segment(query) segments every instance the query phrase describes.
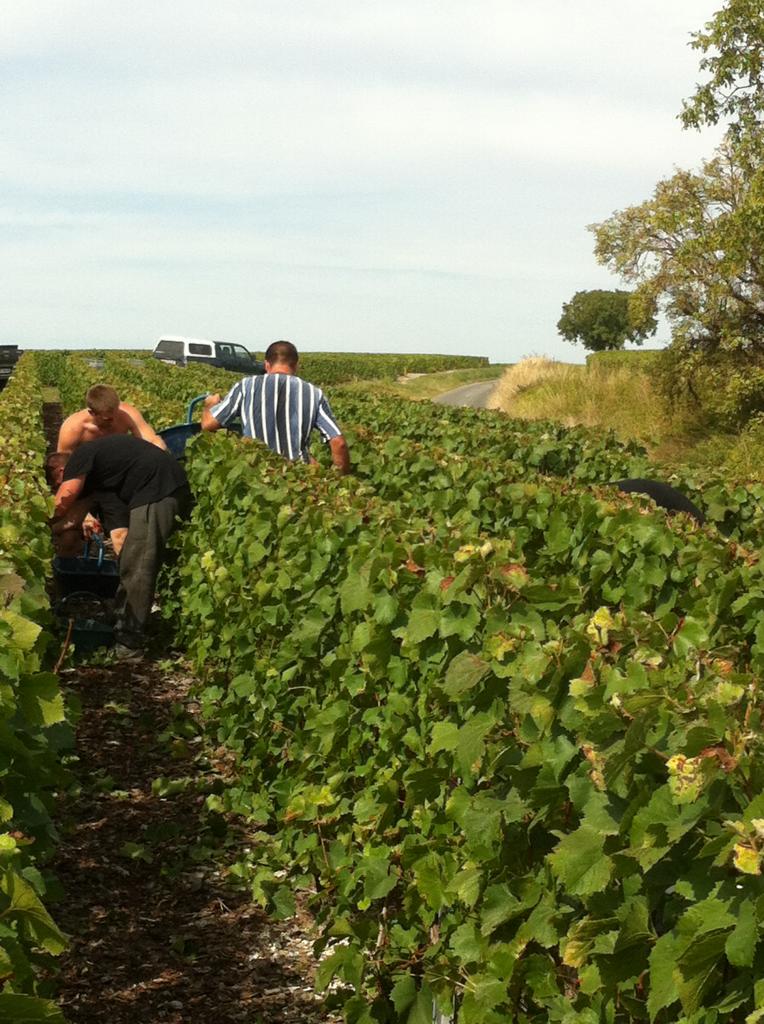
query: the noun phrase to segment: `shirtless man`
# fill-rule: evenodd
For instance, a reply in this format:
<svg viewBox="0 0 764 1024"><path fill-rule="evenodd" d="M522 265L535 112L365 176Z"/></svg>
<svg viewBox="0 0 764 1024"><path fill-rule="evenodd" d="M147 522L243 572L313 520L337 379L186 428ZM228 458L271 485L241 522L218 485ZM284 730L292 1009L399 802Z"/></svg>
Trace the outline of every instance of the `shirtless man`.
<svg viewBox="0 0 764 1024"><path fill-rule="evenodd" d="M121 402L116 391L111 386L98 384L90 388L86 395L86 408L70 415L62 424L58 438L57 451L71 454L80 444L114 434L130 434L148 441L163 450L167 450L165 443L145 420L137 408L129 403Z"/></svg>
<svg viewBox="0 0 764 1024"><path fill-rule="evenodd" d="M116 391L111 386L99 384L90 388L86 395L86 408L72 414L63 422L58 436L57 453L49 458L48 475L53 486L60 484L59 471L64 461L55 456L71 454L80 445L106 436L130 434L148 441L162 450L167 450L165 443L145 420L136 407L120 400ZM89 495L79 500L69 509L67 515L52 523L54 545L59 554L72 554L81 543L82 532L88 536L100 529L100 522L91 514L93 505L98 504L113 544L115 555L119 555L127 537L128 509L111 493Z"/></svg>

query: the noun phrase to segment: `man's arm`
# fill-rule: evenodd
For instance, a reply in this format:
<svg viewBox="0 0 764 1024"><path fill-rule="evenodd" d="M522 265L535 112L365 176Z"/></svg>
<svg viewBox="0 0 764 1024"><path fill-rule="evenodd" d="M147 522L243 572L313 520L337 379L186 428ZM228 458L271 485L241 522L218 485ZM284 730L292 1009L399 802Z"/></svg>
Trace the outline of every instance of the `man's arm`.
<svg viewBox="0 0 764 1024"><path fill-rule="evenodd" d="M82 427L80 413L74 413L65 419L61 426L58 437L56 451L66 453L71 453L81 442Z"/></svg>
<svg viewBox="0 0 764 1024"><path fill-rule="evenodd" d="M81 494L83 490L86 477L84 476L72 478L63 482L59 487L55 497L55 502L54 517L58 518L65 515Z"/></svg>
<svg viewBox="0 0 764 1024"><path fill-rule="evenodd" d="M75 501L69 506L65 514L58 518L51 519L50 524L53 535L56 536L66 531L75 530L79 531L82 527L84 521L90 514L89 510L91 503L90 498L83 498Z"/></svg>
<svg viewBox="0 0 764 1024"><path fill-rule="evenodd" d="M163 440L147 422L138 409L131 404L124 402L120 402L120 410L126 414L131 422L131 428L134 435L149 442L159 448L166 451L167 447Z"/></svg>
<svg viewBox="0 0 764 1024"><path fill-rule="evenodd" d="M325 395L321 392L321 396L319 401L314 424L316 428L329 445L333 465L343 476L351 471L349 449L338 425Z"/></svg>
<svg viewBox="0 0 764 1024"><path fill-rule="evenodd" d="M201 421L201 429L204 431L213 432L221 429L223 425L211 414L210 409L221 401L221 397L218 393L209 396L204 400Z"/></svg>
<svg viewBox="0 0 764 1024"><path fill-rule="evenodd" d="M351 466L350 461L349 448L343 436L339 435L330 439L329 444L333 465L338 470L341 475L347 475L350 471Z"/></svg>

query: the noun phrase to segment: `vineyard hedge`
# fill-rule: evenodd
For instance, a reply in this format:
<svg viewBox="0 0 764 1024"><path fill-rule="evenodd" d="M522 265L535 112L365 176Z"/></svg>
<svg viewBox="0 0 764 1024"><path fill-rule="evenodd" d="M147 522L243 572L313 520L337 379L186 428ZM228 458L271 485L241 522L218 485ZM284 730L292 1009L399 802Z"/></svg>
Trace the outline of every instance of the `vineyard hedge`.
<svg viewBox="0 0 764 1024"><path fill-rule="evenodd" d="M63 951L66 941L44 905L50 881L42 869L56 836L49 814L53 793L67 778L61 766L62 751L72 744L62 698L56 677L48 670L52 662L51 614L46 589L52 554L47 522L53 506L42 475L45 449L40 388L32 356L26 355L18 362L10 383L0 394L0 420L4 434L0 458L0 979L0 1021L63 1022L62 1015L46 997L50 984L40 980L40 972L50 973L51 959Z"/></svg>
<svg viewBox="0 0 764 1024"><path fill-rule="evenodd" d="M167 584L166 610L207 684L201 695L211 734L237 754L240 780L224 796L211 799L260 823L259 843L239 867L257 899L281 917L293 913L296 893L304 892L322 928L319 988L338 982L348 1022L430 1022L433 1002L465 1024L506 1022L755 1021L764 1016L764 954L759 941L764 908L764 788L759 681L764 663L764 582L757 558L689 524L647 514L610 494L548 481L503 480L495 465L482 491L462 488L440 505L438 488L417 477L416 498L380 494L373 480L335 480L313 469L285 464L256 446L220 435L194 441L188 467L199 502L190 525L175 541L180 558ZM486 532L485 502L496 531Z"/></svg>

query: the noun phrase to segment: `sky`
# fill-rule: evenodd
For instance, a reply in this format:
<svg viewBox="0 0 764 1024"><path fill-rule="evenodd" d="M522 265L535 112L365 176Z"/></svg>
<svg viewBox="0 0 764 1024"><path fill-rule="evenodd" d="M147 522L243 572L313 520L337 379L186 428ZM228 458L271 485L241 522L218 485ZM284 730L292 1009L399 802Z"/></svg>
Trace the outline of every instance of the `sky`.
<svg viewBox="0 0 764 1024"><path fill-rule="evenodd" d="M5 0L0 33L0 342L29 347L152 347L162 334L231 340L258 351L282 337L306 351L435 352L484 355L494 362L510 362L532 353L580 362L586 353L555 333L562 305L581 289L624 286L596 262L587 225L648 197L659 179L710 156L720 134L682 131L676 115L698 79L698 55L688 47L690 34L710 18L722 0L383 0L187 0L181 5L160 0Z"/></svg>

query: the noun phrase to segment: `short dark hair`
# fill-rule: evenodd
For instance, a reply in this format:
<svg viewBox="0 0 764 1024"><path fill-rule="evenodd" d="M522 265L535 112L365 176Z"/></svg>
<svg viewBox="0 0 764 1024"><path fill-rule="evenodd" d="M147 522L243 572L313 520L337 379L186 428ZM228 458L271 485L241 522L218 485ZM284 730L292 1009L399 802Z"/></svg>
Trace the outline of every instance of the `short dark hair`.
<svg viewBox="0 0 764 1024"><path fill-rule="evenodd" d="M110 386L102 384L96 384L89 389L86 395L86 404L88 409L98 414L102 414L116 411L119 407L120 401L119 397L115 389Z"/></svg>
<svg viewBox="0 0 764 1024"><path fill-rule="evenodd" d="M296 367L299 358L297 350L293 343L285 340L281 340L271 343L265 353L265 361L271 364L278 364L287 365L292 368Z"/></svg>
<svg viewBox="0 0 764 1024"><path fill-rule="evenodd" d="M69 459L70 452L53 452L46 457L45 468L46 479L49 486L53 487L53 471L66 465Z"/></svg>

